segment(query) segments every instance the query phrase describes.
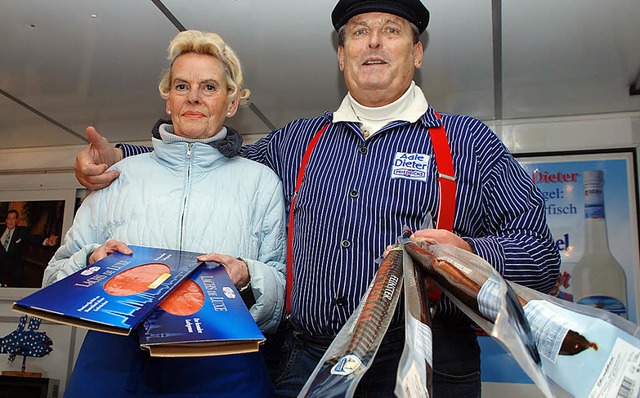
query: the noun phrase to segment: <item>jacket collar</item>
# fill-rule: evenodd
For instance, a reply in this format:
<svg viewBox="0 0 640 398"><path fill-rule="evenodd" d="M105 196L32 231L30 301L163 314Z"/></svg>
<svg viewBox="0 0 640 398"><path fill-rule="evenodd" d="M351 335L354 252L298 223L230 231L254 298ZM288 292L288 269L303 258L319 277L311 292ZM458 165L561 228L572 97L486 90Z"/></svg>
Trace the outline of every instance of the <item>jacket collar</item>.
<svg viewBox="0 0 640 398"><path fill-rule="evenodd" d="M219 150L224 156L230 158L238 155L242 146L243 138L237 131L227 126L227 134L225 138L217 141L213 141L208 144L214 148ZM157 139L161 139L159 129L162 124L172 124L171 120L159 119L152 128L152 136Z"/></svg>

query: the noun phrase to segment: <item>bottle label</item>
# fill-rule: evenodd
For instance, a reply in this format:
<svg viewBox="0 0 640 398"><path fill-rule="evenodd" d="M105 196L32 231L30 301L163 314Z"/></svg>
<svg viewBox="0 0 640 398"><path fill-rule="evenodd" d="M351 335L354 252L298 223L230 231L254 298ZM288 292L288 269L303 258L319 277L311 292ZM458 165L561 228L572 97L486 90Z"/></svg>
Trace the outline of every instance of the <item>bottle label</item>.
<svg viewBox="0 0 640 398"><path fill-rule="evenodd" d="M600 188L589 188L585 190L584 208L585 210L585 218L604 218L604 199L603 190Z"/></svg>
<svg viewBox="0 0 640 398"><path fill-rule="evenodd" d="M625 306L622 302L615 298L606 296L593 295L595 296L587 296L580 299L577 303L582 305L586 305L592 307L606 310L627 319L627 310Z"/></svg>

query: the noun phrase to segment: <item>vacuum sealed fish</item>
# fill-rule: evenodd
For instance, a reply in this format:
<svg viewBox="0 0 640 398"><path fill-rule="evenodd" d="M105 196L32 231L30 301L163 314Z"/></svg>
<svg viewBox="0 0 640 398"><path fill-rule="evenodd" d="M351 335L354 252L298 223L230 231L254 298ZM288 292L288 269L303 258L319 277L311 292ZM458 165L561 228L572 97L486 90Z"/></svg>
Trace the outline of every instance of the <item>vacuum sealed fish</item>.
<svg viewBox="0 0 640 398"><path fill-rule="evenodd" d="M501 331L503 309L496 306L496 284L504 284L513 292L518 303L522 307L537 349L542 372L547 381L543 383L536 379L531 378L545 394L569 394L575 397L638 397L640 390L640 327L610 312L561 300L515 283L504 281L485 260L471 253L449 245L426 245L413 242L404 246L414 259L419 258L434 279L463 311L490 335L497 339L507 349L530 377L530 362L512 349L518 346Z"/></svg>
<svg viewBox="0 0 640 398"><path fill-rule="evenodd" d="M567 392L576 397L640 397L640 327L617 315L604 310L577 304L556 298L517 284L512 283L513 289L524 302L524 310L531 325L542 360L543 369L549 378Z"/></svg>
<svg viewBox="0 0 640 398"><path fill-rule="evenodd" d="M554 395L542 368L541 360L532 331L521 304L520 300L513 290L492 266L474 254L450 245L432 244L405 239L401 239L401 243L416 265L424 270L443 290L458 307L489 335L498 341L514 358L525 372L538 387L545 396L550 397Z"/></svg>
<svg viewBox="0 0 640 398"><path fill-rule="evenodd" d="M402 289L403 257L402 248L398 246L390 251L388 255L381 262L375 277L357 308L343 327L327 350L298 396L303 397L352 397L360 380L366 371L371 365L393 316Z"/></svg>
<svg viewBox="0 0 640 398"><path fill-rule="evenodd" d="M394 392L397 397L412 398L433 398L432 389L433 358L432 351L431 307L429 301L427 289L427 274L421 268L415 267L410 256L404 251L403 264L405 319L405 344L398 368L396 386Z"/></svg>

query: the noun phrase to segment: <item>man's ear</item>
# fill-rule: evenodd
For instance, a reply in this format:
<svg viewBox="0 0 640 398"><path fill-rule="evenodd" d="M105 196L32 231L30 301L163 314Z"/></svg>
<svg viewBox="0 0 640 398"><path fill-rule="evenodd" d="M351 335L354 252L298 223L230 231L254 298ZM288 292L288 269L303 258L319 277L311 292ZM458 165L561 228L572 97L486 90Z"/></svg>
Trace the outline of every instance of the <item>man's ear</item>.
<svg viewBox="0 0 640 398"><path fill-rule="evenodd" d="M344 71L344 50L343 46L340 46L339 44L337 54L339 65L340 70L343 71Z"/></svg>
<svg viewBox="0 0 640 398"><path fill-rule="evenodd" d="M414 45L414 65L416 69L421 67L423 60L424 51L423 50L423 46L421 42L419 42Z"/></svg>

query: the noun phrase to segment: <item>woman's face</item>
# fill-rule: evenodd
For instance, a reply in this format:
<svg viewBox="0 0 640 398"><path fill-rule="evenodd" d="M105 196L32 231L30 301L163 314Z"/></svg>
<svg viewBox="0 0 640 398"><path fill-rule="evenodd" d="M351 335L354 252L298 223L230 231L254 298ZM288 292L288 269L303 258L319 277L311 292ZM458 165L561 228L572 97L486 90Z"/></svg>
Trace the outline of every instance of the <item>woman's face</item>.
<svg viewBox="0 0 640 398"><path fill-rule="evenodd" d="M212 56L194 53L187 53L177 57L174 61L171 70L171 77L169 97L166 103L166 110L172 120L175 134L182 137L193 139L209 138L219 132L227 116L232 116L236 113L238 104L237 94L232 101L229 94L231 89L227 88L223 64L220 60Z"/></svg>

